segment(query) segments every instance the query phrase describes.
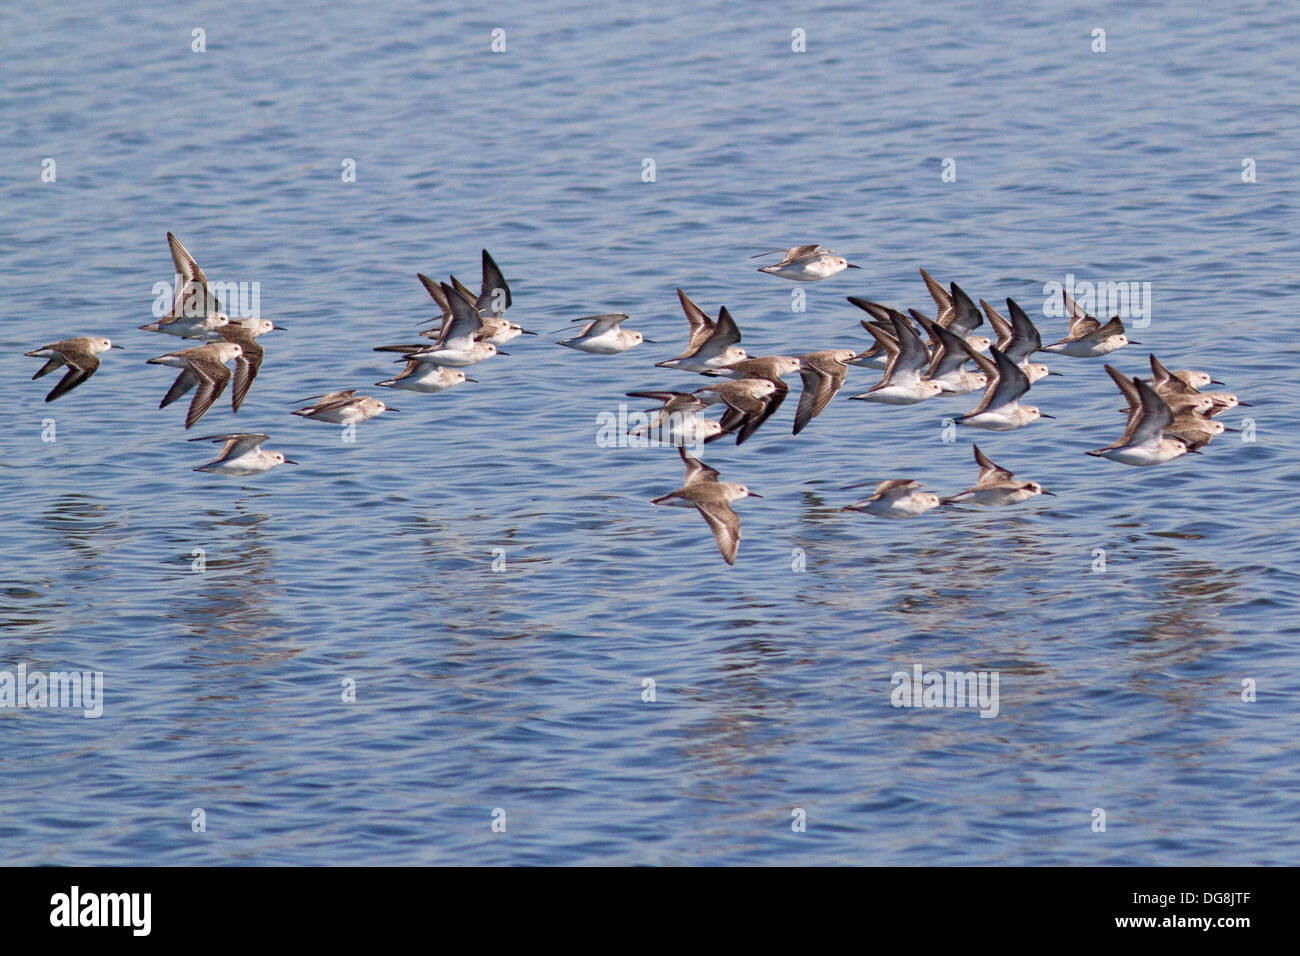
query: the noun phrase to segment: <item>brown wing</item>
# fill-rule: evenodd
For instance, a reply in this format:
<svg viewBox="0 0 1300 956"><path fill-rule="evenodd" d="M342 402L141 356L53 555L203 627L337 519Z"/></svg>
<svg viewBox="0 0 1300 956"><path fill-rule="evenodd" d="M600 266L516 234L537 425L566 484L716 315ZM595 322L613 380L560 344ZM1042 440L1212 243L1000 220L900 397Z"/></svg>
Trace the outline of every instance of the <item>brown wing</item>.
<svg viewBox="0 0 1300 956"><path fill-rule="evenodd" d="M68 371L48 394L45 398L45 402L51 402L75 388L90 377L101 365L98 357L90 353L58 349L68 367Z"/></svg>
<svg viewBox="0 0 1300 956"><path fill-rule="evenodd" d="M871 497L867 500L872 501L878 500L891 492L909 490L920 487L920 482L912 479L891 479L882 482L876 486Z"/></svg>
<svg viewBox="0 0 1300 956"><path fill-rule="evenodd" d="M723 499L710 497L703 500L695 498L694 503L711 528L718 548L725 561L730 565L735 562L740 536L740 521L738 516Z"/></svg>
<svg viewBox="0 0 1300 956"><path fill-rule="evenodd" d="M1122 392L1128 404L1128 414L1141 405L1141 401L1138 391L1129 378L1108 363L1104 368Z"/></svg>
<svg viewBox="0 0 1300 956"><path fill-rule="evenodd" d="M161 320L159 324L169 324L181 317L207 316L222 311L220 303L209 290L207 277L194 259L172 233L168 231L167 238L176 271L182 280L176 289L171 312Z"/></svg>
<svg viewBox="0 0 1300 956"><path fill-rule="evenodd" d="M196 356L191 358L188 364L197 380L197 389L187 414L185 428L189 428L202 418L225 389L233 375L225 366L209 356Z"/></svg>
<svg viewBox="0 0 1300 956"><path fill-rule="evenodd" d="M998 336L997 347L1004 351L1011 342L1013 335L1013 330L1009 321L1004 317L987 301L980 298L979 303L985 315Z"/></svg>
<svg viewBox="0 0 1300 956"><path fill-rule="evenodd" d="M170 387L159 405L160 409L166 407L174 402L198 384L199 379L188 368L181 371Z"/></svg>
<svg viewBox="0 0 1300 956"><path fill-rule="evenodd" d="M814 353L802 357L800 375L804 386L796 412L792 434L799 434L811 420L822 412L843 385L847 372L847 365L829 357ZM891 355L891 365L894 360L896 352Z"/></svg>
<svg viewBox="0 0 1300 956"><path fill-rule="evenodd" d="M975 460L980 469L979 478L975 487L982 487L1011 479L1013 473L997 465L982 452L977 446L973 446Z"/></svg>
<svg viewBox="0 0 1300 956"><path fill-rule="evenodd" d="M683 447L678 446L679 454L686 468L684 487L701 482L716 481L720 475L718 471L698 459L688 455Z"/></svg>
<svg viewBox="0 0 1300 956"><path fill-rule="evenodd" d="M477 308L485 315L491 318L501 318L512 303L511 291L501 271L487 249L481 249L482 277L481 290L476 302ZM496 307L500 300L500 308Z"/></svg>
<svg viewBox="0 0 1300 956"><path fill-rule="evenodd" d="M238 411L260 369L264 356L264 350L248 329L236 322L218 329L219 333L224 340L240 344L243 349L243 358L237 359L231 396L233 412Z"/></svg>
<svg viewBox="0 0 1300 956"><path fill-rule="evenodd" d="M450 305L440 285L425 275L417 273L417 277L438 306L441 311L441 318L445 320L451 313Z"/></svg>
<svg viewBox="0 0 1300 956"><path fill-rule="evenodd" d="M745 422L737 434L736 444L740 445L745 441L780 408L790 391L789 387L785 382L778 380L773 380L776 390L766 398L764 410L756 416L751 416L746 424ZM726 424L726 415L723 420L723 428L728 430Z"/></svg>
<svg viewBox="0 0 1300 956"><path fill-rule="evenodd" d="M679 287L676 291L682 308L688 321L690 329L687 348L680 357L688 357L696 352L712 333L714 323L702 309L688 297Z"/></svg>
<svg viewBox="0 0 1300 956"><path fill-rule="evenodd" d="M952 300L948 291L925 270L921 268L920 272L928 292L936 304L938 312L937 321L945 325L952 308Z"/></svg>
<svg viewBox="0 0 1300 956"><path fill-rule="evenodd" d="M259 370L264 354L263 350L260 346L254 351L246 347L243 356L237 359L234 376L234 385L232 389L232 411L237 412L242 404Z"/></svg>
<svg viewBox="0 0 1300 956"><path fill-rule="evenodd" d="M786 251L785 256L778 265L784 265L815 253L821 248L819 244L809 244L794 247Z"/></svg>
<svg viewBox="0 0 1300 956"><path fill-rule="evenodd" d="M1091 333L1097 331L1101 326L1097 319L1089 315L1066 291L1062 290L1063 301L1066 313L1069 318L1069 339L1075 339Z"/></svg>

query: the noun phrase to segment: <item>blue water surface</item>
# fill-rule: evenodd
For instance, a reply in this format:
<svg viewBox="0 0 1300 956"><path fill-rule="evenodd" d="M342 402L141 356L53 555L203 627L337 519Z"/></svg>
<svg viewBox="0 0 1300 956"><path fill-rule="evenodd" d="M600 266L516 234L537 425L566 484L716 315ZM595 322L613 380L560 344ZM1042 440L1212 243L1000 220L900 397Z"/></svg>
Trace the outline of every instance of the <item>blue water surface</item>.
<svg viewBox="0 0 1300 956"><path fill-rule="evenodd" d="M12 864L1300 864L1300 579L1296 476L1300 9L1291 4L851 3L743 5L720 3L298 4L17 4L0 16L0 381L0 669L102 671L105 712L0 709L0 860ZM710 443L704 460L765 496L737 504L745 533L735 567L723 563L700 516L648 503L681 484L682 466L672 449L599 447L597 419L635 389L700 387L699 377L652 367L686 342L676 286L712 311L726 303L756 356L869 344L847 294L931 310L918 267L997 304L1012 295L1057 339L1066 321L1043 316L1045 282L1150 282L1150 320L1111 362L1140 375L1152 350L1174 367L1208 369L1251 405L1220 417L1234 429L1196 456L1144 470L1083 455L1120 435L1122 400L1098 361L1061 359L1027 399L1057 417L1005 435L944 428L976 395L897 409L848 401L879 376L853 368L845 391L796 438L792 400L747 444ZM479 282L479 249L490 248L511 283L514 322L548 333L583 315L623 310L653 343L616 356L585 355L525 336L471 372L480 382L428 397L372 388L396 367L372 346L409 341L434 310L415 273ZM261 312L283 326L239 415L224 400L187 433L182 405L156 408L172 376L144 360L187 343L140 330L170 272L166 231L177 233L213 280L258 283ZM973 483L972 438L1003 466L1058 493L1001 511L947 509L904 523L840 511L855 482L909 476L946 495ZM894 708L891 674L923 669L998 672L1000 710ZM49 406L27 349L84 333L118 341L93 379ZM251 429L300 463L248 480L194 473L213 449L185 438ZM806 287L757 272L749 255L798 242L825 242L864 267ZM339 428L290 416L291 400L335 388L365 388L398 406L343 441Z"/></svg>

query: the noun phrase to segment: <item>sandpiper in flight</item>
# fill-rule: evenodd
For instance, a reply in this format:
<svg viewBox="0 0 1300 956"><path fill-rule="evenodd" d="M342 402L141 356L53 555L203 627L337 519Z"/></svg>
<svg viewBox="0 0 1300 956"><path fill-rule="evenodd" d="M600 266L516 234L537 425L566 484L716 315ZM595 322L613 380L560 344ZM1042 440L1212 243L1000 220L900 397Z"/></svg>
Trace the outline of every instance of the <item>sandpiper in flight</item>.
<svg viewBox="0 0 1300 956"><path fill-rule="evenodd" d="M872 495L867 499L845 506L844 510L865 512L880 517L899 519L918 516L939 506L942 500L936 495L918 490L923 486L919 481L907 479L891 479L879 483L875 487ZM860 486L850 484L850 488Z"/></svg>
<svg viewBox="0 0 1300 956"><path fill-rule="evenodd" d="M222 450L216 459L192 470L214 473L229 476L246 476L260 474L282 464L298 464L278 452L269 452L261 449L261 443L269 438L267 434L253 433L234 433L193 438L188 441L220 441L224 443Z"/></svg>
<svg viewBox="0 0 1300 956"><path fill-rule="evenodd" d="M717 321L712 320L679 288L677 292L682 308L688 320L690 330L687 347L682 354L672 359L656 363L656 367L675 368L703 373L744 360L748 357L747 352L737 344L741 341L741 333L726 307L721 307Z"/></svg>
<svg viewBox="0 0 1300 956"><path fill-rule="evenodd" d="M601 354L605 355L622 353L646 341L640 332L621 329L621 324L629 319L628 314L615 313L574 319L574 323L586 323L578 335L570 339L560 340L558 344L569 348L594 354Z"/></svg>
<svg viewBox="0 0 1300 956"><path fill-rule="evenodd" d="M1056 495L1046 490L1038 482L1022 482L1013 480L1014 474L991 461L977 446L973 446L975 460L980 469L979 477L975 486L953 496L942 499L944 504L963 503L984 506L1000 506L1016 504L1038 495Z"/></svg>
<svg viewBox="0 0 1300 956"><path fill-rule="evenodd" d="M139 329L190 338L202 337L228 324L229 320L217 298L210 291L207 278L197 263L175 236L168 231L167 238L179 281L174 294L172 307L168 314L155 322L142 325Z"/></svg>
<svg viewBox="0 0 1300 956"><path fill-rule="evenodd" d="M738 515L731 509L731 503L746 497L762 498L742 484L719 482L720 472L687 454L683 448L678 450L686 469L685 481L682 487L668 494L652 500L652 504L696 508L709 524L719 551L729 565L734 564L740 537L740 523Z"/></svg>
<svg viewBox="0 0 1300 956"><path fill-rule="evenodd" d="M70 338L24 353L30 357L38 357L47 359L44 365L32 376L33 381L66 364L68 370L45 398L45 402L51 402L71 391L94 374L101 364L98 355L113 348L122 349L107 338L95 336Z"/></svg>
<svg viewBox="0 0 1300 956"><path fill-rule="evenodd" d="M1019 428L1040 418L1055 418L1032 406L1021 405L1019 399L1031 388L1026 374L994 345L990 350L996 375L990 377L981 401L974 410L955 419L958 424L994 431L1007 431ZM968 352L988 374L990 370L987 359L963 342Z"/></svg>
<svg viewBox="0 0 1300 956"><path fill-rule="evenodd" d="M398 410L388 406L383 402L369 396L357 395L356 390L342 390L309 397L298 402L309 401L313 403L291 413L295 415L344 426L362 423L384 412L397 412Z"/></svg>
<svg viewBox="0 0 1300 956"><path fill-rule="evenodd" d="M1104 448L1087 451L1089 455L1106 458L1125 464L1137 466L1150 466L1169 461L1195 451L1186 439L1165 434L1165 429L1173 424L1174 416L1170 408L1151 386L1137 378L1128 379L1133 389L1121 387L1127 398L1136 393L1138 404L1131 408L1125 430L1119 439ZM1108 364L1107 371L1118 384L1125 376Z"/></svg>
<svg viewBox="0 0 1300 956"><path fill-rule="evenodd" d="M831 349L811 352L800 356L800 374L803 386L795 415L792 434L798 435L813 418L821 414L842 387L846 378L848 369L846 362L854 357L855 353L853 349Z"/></svg>
<svg viewBox="0 0 1300 956"><path fill-rule="evenodd" d="M1104 325L1084 310L1066 291L1062 290L1063 303L1069 320L1069 332L1065 338L1040 350L1071 357L1094 357L1104 355L1129 344L1140 344L1127 338L1122 321L1117 315Z"/></svg>
<svg viewBox="0 0 1300 956"><path fill-rule="evenodd" d="M272 330L284 331L283 327L275 325L270 320L249 318L231 322L206 334L209 340L236 343L242 347L244 359L247 363L246 374L236 378L231 394L232 410L238 411L259 371L266 351L255 339Z"/></svg>
<svg viewBox="0 0 1300 956"><path fill-rule="evenodd" d="M783 259L772 265L760 267L758 271L797 281L818 281L835 275L847 268L860 269L826 247L814 243L781 250L774 250L749 257L753 259L781 253Z"/></svg>
<svg viewBox="0 0 1300 956"><path fill-rule="evenodd" d="M911 405L941 394L945 389L940 383L922 379L922 371L929 359L925 346L909 322L899 313L891 311L890 316L894 333L892 339L873 325L866 328L889 355L889 362L881 379L866 392L852 397L852 399L893 405Z"/></svg>
<svg viewBox="0 0 1300 956"><path fill-rule="evenodd" d="M197 390L187 412L185 428L189 428L204 416L232 379L232 373L224 365L232 360L236 363L234 373L235 389L245 393L248 387L245 381L249 371L249 364L244 355L242 346L237 343L222 341L175 352L147 360L148 364L155 364L182 369L158 407L163 409L197 386Z"/></svg>

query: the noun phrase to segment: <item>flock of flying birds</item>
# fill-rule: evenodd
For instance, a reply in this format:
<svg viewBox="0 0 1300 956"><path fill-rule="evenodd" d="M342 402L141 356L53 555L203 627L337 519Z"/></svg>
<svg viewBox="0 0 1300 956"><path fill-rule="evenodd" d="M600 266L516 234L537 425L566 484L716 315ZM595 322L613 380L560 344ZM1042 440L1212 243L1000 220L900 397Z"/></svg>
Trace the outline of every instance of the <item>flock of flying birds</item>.
<svg viewBox="0 0 1300 956"><path fill-rule="evenodd" d="M937 310L933 318L915 309L902 311L853 295L847 300L870 317L859 322L874 341L868 349L823 349L800 354L751 357L740 345L741 333L725 305L713 320L680 289L676 291L690 328L685 350L655 367L704 375L711 383L690 391L639 391L626 394L659 402L656 419L631 430L677 448L686 468L684 485L651 503L696 508L709 524L722 557L732 565L740 538L740 521L731 503L756 494L741 484L720 481L720 472L686 453L686 448L732 435L740 446L779 409L791 389L783 379L797 373L803 383L792 430L797 436L839 393L851 366L882 370L880 381L851 399L888 405L910 405L938 397L982 392L976 408L953 419L964 426L1006 432L1052 416L1020 401L1035 381L1058 373L1030 359L1039 352L1073 358L1099 358L1131 343L1118 316L1103 324L1062 292L1069 334L1046 347L1025 311L1008 297L1006 317L982 299L978 307L955 282L945 288L922 268L921 275ZM237 413L261 367L265 353L257 338L281 327L264 318L229 319L196 261L170 232L167 236L178 280L170 312L140 329L205 342L147 360L180 371L158 406L164 408L194 390L184 428L197 424L231 383L231 409ZM442 313L420 343L377 347L376 351L397 353L402 372L375 385L422 393L437 393L472 380L462 369L504 353L498 347L529 331L504 318L513 301L507 281L486 249L482 251L482 285L478 295L453 277L442 283L417 275ZM1130 465L1150 466L1197 451L1228 429L1214 416L1244 403L1226 392L1202 392L1207 385L1223 385L1201 370L1170 370L1150 354L1151 380L1127 376L1108 364L1104 367L1126 399L1127 426L1114 443L1087 453ZM899 478L878 483L870 496L845 508L888 518L915 517L947 503L1002 507L1052 492L1031 481L1020 481L974 446L980 476L972 487L946 498L922 491L919 481ZM65 366L67 371L44 400L55 401L91 377L100 366L99 355L117 346L103 337L79 337L53 343L26 353L46 360L33 379ZM229 476L252 476L292 461L260 447L269 435L249 432L189 439L224 443L218 458L194 469ZM293 415L346 426L397 409L350 388L302 399ZM592 354L619 354L649 341L639 332L621 328L630 316L614 313L573 320L584 327L559 345ZM775 252L783 258L759 271L795 281L820 281L855 266L822 245L805 245ZM714 404L725 409L716 421L700 414ZM986 317L997 340L975 333Z"/></svg>

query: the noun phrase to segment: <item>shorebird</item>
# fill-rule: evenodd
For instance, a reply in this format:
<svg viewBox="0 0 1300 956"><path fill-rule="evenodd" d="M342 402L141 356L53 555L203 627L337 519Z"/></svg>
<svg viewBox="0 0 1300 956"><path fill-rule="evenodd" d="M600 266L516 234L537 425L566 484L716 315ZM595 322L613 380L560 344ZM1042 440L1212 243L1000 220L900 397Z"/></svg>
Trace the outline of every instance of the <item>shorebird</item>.
<svg viewBox="0 0 1300 956"><path fill-rule="evenodd" d="M216 459L192 470L231 476L246 476L260 474L282 464L298 464L278 452L269 452L261 449L261 443L269 438L267 434L253 433L234 433L193 438L188 441L224 441L224 446Z"/></svg>
<svg viewBox="0 0 1300 956"><path fill-rule="evenodd" d="M881 379L866 392L852 397L852 399L895 405L910 405L938 395L945 390L939 382L923 381L922 370L929 358L926 348L909 322L898 313L892 312L890 316L894 333L892 339L870 324L866 328L889 355L889 362Z"/></svg>
<svg viewBox="0 0 1300 956"><path fill-rule="evenodd" d="M1021 307L1008 297L1007 303L1010 320L1000 314L992 305L981 299L979 304L998 336L997 346L1024 371L1031 384L1049 375L1059 375L1063 373L1050 370L1046 364L1031 362L1030 357L1042 348L1040 333Z"/></svg>
<svg viewBox="0 0 1300 956"><path fill-rule="evenodd" d="M505 310L512 305L512 296L508 285L501 271L487 250L482 249L482 282L480 292L476 295L452 275L450 284L473 304L479 315L481 327L479 334L480 339L496 345L503 345L521 335L536 335L521 326L505 319ZM441 331L440 327L451 315L451 307L440 286L423 274L416 275L443 312L438 326L422 332L425 337L437 338Z"/></svg>
<svg viewBox="0 0 1300 956"><path fill-rule="evenodd" d="M753 378L764 379L777 383L782 383L782 379L786 376L797 373L801 370L801 358L790 356L763 356L744 359L708 370L702 374L712 377L724 377L734 379Z"/></svg>
<svg viewBox="0 0 1300 956"><path fill-rule="evenodd" d="M431 364L414 359L408 359L404 370L396 377L375 383L377 386L381 386L423 393L435 393L445 390L463 382L476 382L459 369L445 366Z"/></svg>
<svg viewBox="0 0 1300 956"><path fill-rule="evenodd" d="M720 422L699 417L698 413L713 403L691 393L667 391L628 392L628 396L649 398L663 402L654 421L628 429L630 435L646 435L666 444L680 445L692 445L709 442L725 434Z"/></svg>
<svg viewBox="0 0 1300 956"><path fill-rule="evenodd" d="M803 386L796 410L792 434L798 435L813 418L821 414L842 387L848 372L846 362L854 357L855 353L853 349L832 349L810 352L799 357L801 378Z"/></svg>
<svg viewBox="0 0 1300 956"><path fill-rule="evenodd" d="M260 336L272 330L286 330L269 320L248 318L231 322L205 335L211 341L222 341L239 344L243 350L243 355L247 363L246 374L236 378L231 394L232 410L238 411L259 371L265 355L264 348L255 340Z"/></svg>
<svg viewBox="0 0 1300 956"><path fill-rule="evenodd" d="M293 411L292 414L314 420L343 425L354 425L368 420L386 411L397 412L398 410L388 406L383 402L368 396L358 396L355 390L342 390L323 394L302 399L295 403L306 402L314 402L305 408Z"/></svg>
<svg viewBox="0 0 1300 956"><path fill-rule="evenodd" d="M708 385L689 393L675 392L635 392L627 394L634 397L646 397L662 401L689 395L705 407L714 404L725 404L727 408L720 421L722 433L736 432L738 445L747 440L772 413L771 405L781 403L788 388L782 383L764 379L739 379Z"/></svg>
<svg viewBox="0 0 1300 956"><path fill-rule="evenodd" d="M985 388L988 378L984 371L968 371L964 367L970 357L965 348L962 339L915 309L911 309L910 314L929 334L935 344L931 352L930 363L922 374L922 378L939 384L947 394L964 394Z"/></svg>
<svg viewBox="0 0 1300 956"><path fill-rule="evenodd" d="M863 329L869 332L874 328L890 339L894 338L892 330L891 313L895 310L863 298L850 296L847 301L871 315L875 321L859 320ZM853 366L883 370L888 366L889 353L880 343L879 339L873 337L873 343L870 348L859 353L846 363Z"/></svg>
<svg viewBox="0 0 1300 956"><path fill-rule="evenodd" d="M110 349L123 347L114 345L107 337L87 336L59 341L25 353L28 357L38 357L47 359L44 365L32 376L33 381L64 365L69 369L43 400L48 403L66 394L91 377L101 364L98 355Z"/></svg>
<svg viewBox="0 0 1300 956"><path fill-rule="evenodd" d="M421 336L437 339L441 337L443 325L452 317L451 308L447 297L440 284L424 274L417 272L417 277L422 285L438 306L441 314L434 320L434 324L430 328L419 331Z"/></svg>
<svg viewBox="0 0 1300 956"><path fill-rule="evenodd" d="M746 497L762 498L742 484L719 482L720 472L687 454L683 448L678 450L686 469L686 476L682 487L668 494L651 500L651 504L696 508L707 521L713 533L719 551L729 565L734 564L740 537L740 523L738 515L731 509L731 503Z"/></svg>
<svg viewBox="0 0 1300 956"><path fill-rule="evenodd" d="M1172 421L1162 429L1162 435L1184 439L1193 451L1198 450L1216 437L1227 431L1235 431L1212 419L1214 405L1210 396L1199 396L1200 402L1173 405L1166 396L1161 398L1170 406ZM1141 405L1141 393L1133 384L1131 380L1110 366L1106 366L1108 372L1128 402L1126 414L1131 416ZM1153 369L1160 365L1152 355Z"/></svg>
<svg viewBox="0 0 1300 956"><path fill-rule="evenodd" d="M483 331L478 311L470 300L444 282L439 288L451 313L451 318L442 325L438 338L432 346L414 345L377 346L374 351L401 352L408 359L441 366L463 367L476 364L498 354L505 355L494 344L481 338Z"/></svg>
<svg viewBox="0 0 1300 956"><path fill-rule="evenodd" d="M682 308L688 320L690 330L687 347L683 353L675 358L657 363L655 367L676 368L689 371L704 372L741 361L748 357L746 351L737 345L741 340L741 334L726 306L721 307L717 321L712 320L679 288L677 292Z"/></svg>
<svg viewBox="0 0 1300 956"><path fill-rule="evenodd" d="M900 519L917 516L939 506L941 502L937 495L920 491L921 483L911 479L891 479L877 484L872 495L867 499L845 506L844 510L859 511L882 517ZM850 484L849 488L861 486Z"/></svg>
<svg viewBox="0 0 1300 956"><path fill-rule="evenodd" d="M1225 385L1225 383L1212 378L1209 373L1197 370L1184 369L1170 372L1169 374L1186 384L1198 389L1201 389L1208 385Z"/></svg>
<svg viewBox="0 0 1300 956"><path fill-rule="evenodd" d="M1156 465L1195 451L1186 439L1165 434L1164 430L1174 422L1174 416L1170 408L1151 386L1137 378L1128 379L1111 365L1105 365L1107 372L1118 385L1122 380L1129 384L1120 386L1127 399L1136 398L1137 404L1131 408L1125 430L1118 440L1103 448L1087 451L1089 455L1106 458L1125 464L1137 466Z"/></svg>
<svg viewBox="0 0 1300 956"><path fill-rule="evenodd" d="M1164 435L1182 439L1187 442L1192 450L1197 450L1206 445L1215 437L1229 431L1236 431L1202 413L1189 409L1174 415L1173 422L1164 429Z"/></svg>
<svg viewBox="0 0 1300 956"><path fill-rule="evenodd" d="M1251 407L1249 403L1240 402L1235 395L1226 392L1204 393L1186 379L1168 369L1151 353L1149 359L1153 376L1151 383L1157 394L1162 397L1175 413L1185 406L1197 406L1211 416L1234 407ZM1210 381L1206 372L1195 373L1187 372L1188 375L1206 376L1207 385Z"/></svg>
<svg viewBox="0 0 1300 956"><path fill-rule="evenodd" d="M201 337L228 324L229 320L216 296L211 293L207 278L197 263L175 236L169 231L167 237L178 280L170 312L157 321L140 326L141 330L158 332L188 338Z"/></svg>
<svg viewBox="0 0 1300 956"><path fill-rule="evenodd" d="M594 354L620 354L646 341L640 332L620 329L621 323L629 319L628 314L614 313L575 319L574 323L586 323L578 335L573 338L559 341L558 344L569 348Z"/></svg>
<svg viewBox="0 0 1300 956"><path fill-rule="evenodd" d="M782 260L773 265L760 267L758 271L797 281L818 281L837 274L847 268L859 269L859 266L851 264L828 248L814 243L781 250L773 250L755 255L751 259L777 254L782 254Z"/></svg>
<svg viewBox="0 0 1300 956"><path fill-rule="evenodd" d="M925 269L919 269L928 292L936 304L937 311L935 321L966 342L977 351L986 352L992 343L986 336L973 334L973 330L983 323L983 319L969 296L953 282L947 291Z"/></svg>
<svg viewBox="0 0 1300 956"><path fill-rule="evenodd" d="M774 391L768 400L766 409L743 437L747 437L777 411L789 393L790 388L783 380L784 376L801 372L802 364L798 357L784 356L766 356L746 359L702 373L712 377L727 377L734 380L747 379L769 380L774 386ZM738 434L737 445L744 439Z"/></svg>
<svg viewBox="0 0 1300 956"><path fill-rule="evenodd" d="M1069 319L1069 332L1067 337L1051 345L1043 346L1040 350L1071 357L1094 357L1104 355L1129 344L1142 344L1129 340L1125 333L1123 324L1118 314L1103 326L1095 317L1088 314L1066 291L1062 290L1063 303Z"/></svg>
<svg viewBox="0 0 1300 956"><path fill-rule="evenodd" d="M235 361L234 377L236 390L246 394L248 386L245 380L249 373L249 364L239 343L222 341L170 353L147 360L148 364L155 364L182 369L158 407L163 409L197 386L197 390L187 412L185 428L190 428L205 414L231 381L232 373L225 366L226 362Z"/></svg>
<svg viewBox="0 0 1300 956"><path fill-rule="evenodd" d="M971 357L976 359L989 377L982 400L974 410L957 418L956 423L987 430L1000 431L1014 430L1040 418L1055 418L1040 411L1037 407L1021 405L1019 399L1029 390L1030 384L1026 374L995 345L989 349L993 357L992 370L987 359L964 343ZM988 374L995 370L995 375Z"/></svg>
<svg viewBox="0 0 1300 956"><path fill-rule="evenodd" d="M1036 482L1021 482L1013 480L1013 473L997 465L981 452L978 446L973 446L975 460L980 469L979 478L974 486L953 496L942 499L943 504L964 503L982 506L999 506L1016 504L1038 495L1055 495L1055 493L1045 490Z"/></svg>

